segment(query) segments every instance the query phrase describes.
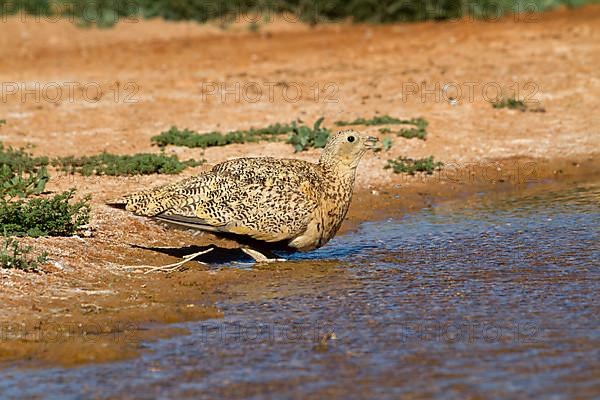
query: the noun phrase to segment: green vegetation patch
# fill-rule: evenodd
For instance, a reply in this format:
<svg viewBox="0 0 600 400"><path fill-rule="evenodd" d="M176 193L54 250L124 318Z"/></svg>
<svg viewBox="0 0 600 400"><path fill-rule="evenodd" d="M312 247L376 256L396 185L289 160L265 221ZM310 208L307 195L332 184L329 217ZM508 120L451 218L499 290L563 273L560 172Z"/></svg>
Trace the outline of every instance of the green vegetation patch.
<svg viewBox="0 0 600 400"><path fill-rule="evenodd" d="M427 174L432 174L434 171L442 168L443 163L434 161L434 156L420 159L413 159L405 157L399 157L396 159L388 161L384 168L387 169L393 169L394 173L405 173L413 175L417 172L423 172Z"/></svg>
<svg viewBox="0 0 600 400"><path fill-rule="evenodd" d="M425 127L414 127L412 128L404 128L396 132L396 135L402 137L409 139L413 138L417 138L422 140L426 140L427 132Z"/></svg>
<svg viewBox="0 0 600 400"><path fill-rule="evenodd" d="M414 119L408 120L395 118L388 115L384 115L380 116L375 116L369 119L362 118L358 118L354 120L350 121L337 121L334 123L338 126L348 126L357 125L372 126L377 125L400 124L413 124Z"/></svg>
<svg viewBox="0 0 600 400"><path fill-rule="evenodd" d="M11 170L9 166L3 164L0 168L0 198L7 196L11 196L28 197L26 196L41 194L44 190L45 186L49 179L48 171L44 168L43 168L35 172L25 173L27 172L16 172Z"/></svg>
<svg viewBox="0 0 600 400"><path fill-rule="evenodd" d="M0 198L11 196L27 197L28 196L42 193L49 178L46 168L48 161L48 157L34 157L23 149L14 149L11 147L6 147L0 142Z"/></svg>
<svg viewBox="0 0 600 400"><path fill-rule="evenodd" d="M292 132L295 128L295 124L280 124L278 123L264 128L232 131L224 133L216 131L202 134L192 130L186 129L181 130L174 126L158 135L151 138L152 142L163 147L169 145L183 146L193 148L204 148L218 146L224 146L230 144L237 143L241 144L245 143L263 141L271 141L278 140L279 136Z"/></svg>
<svg viewBox="0 0 600 400"><path fill-rule="evenodd" d="M522 112L545 112L546 110L542 107L531 107L526 103L524 101L513 98L506 98L508 99L503 99L499 101L491 103L494 108L499 109L506 108L511 109L518 110Z"/></svg>
<svg viewBox="0 0 600 400"><path fill-rule="evenodd" d="M15 14L21 12L32 14L53 16L60 12L63 18L75 19L82 26L96 25L102 27L113 26L119 19L146 18L161 17L168 20L192 20L203 22L218 19L223 23L238 21L240 15L250 15L255 12L269 19L271 15L278 13L292 13L300 19L313 24L322 22L352 19L355 22L382 23L456 19L471 16L496 21L502 14L523 12L523 20L532 22L537 21L530 11L539 12L562 5L573 6L597 2L597 0L530 0L526 2L511 0L481 1L451 0L447 1L429 0L383 0L379 1L367 0L284 0L276 1L254 0L170 0L53 0L0 0L0 15Z"/></svg>
<svg viewBox="0 0 600 400"><path fill-rule="evenodd" d="M9 167L12 171L19 172L34 172L40 168L49 164L49 161L47 157L35 157L28 153L23 149L15 149L11 147L6 147L0 142L0 165Z"/></svg>
<svg viewBox="0 0 600 400"><path fill-rule="evenodd" d="M35 198L24 200L10 200L4 199L0 200L0 224L3 228L5 235L14 236L29 236L33 237L48 236L70 236L76 233L81 226L88 223L90 210L89 196L75 202L71 201L76 190L72 189L49 198Z"/></svg>
<svg viewBox="0 0 600 400"><path fill-rule="evenodd" d="M73 199L75 191L74 189L49 197L31 197L41 195L49 179L47 169L48 163L70 173L109 175L130 175L160 173L171 174L177 173L188 167L200 165L200 161L190 160L182 162L175 156L151 154L119 155L105 153L88 157L66 157L54 159L50 163L47 157L34 157L23 149L15 149L0 144L0 224L4 236L71 236L90 221L90 196L77 201ZM43 258L32 258L27 256L30 248L19 246L18 241L7 237L0 249L0 266L30 270L36 268Z"/></svg>
<svg viewBox="0 0 600 400"><path fill-rule="evenodd" d="M507 99L503 99L499 101L495 102L492 103L493 108L499 109L504 108L512 109L516 109L520 111L524 111L528 110L526 105L523 101L515 99L516 98L509 98Z"/></svg>
<svg viewBox="0 0 600 400"><path fill-rule="evenodd" d="M21 246L17 240L13 238L4 238L2 244L0 244L0 268L12 268L27 271L34 271L38 270L39 266L47 261L47 253L45 252L37 256L30 255L32 248L29 246Z"/></svg>
<svg viewBox="0 0 600 400"><path fill-rule="evenodd" d="M155 174L175 174L181 172L186 168L201 165L203 161L190 160L184 161L180 161L176 155L152 154L144 153L132 155L118 155L106 153L92 156L74 157L73 156L60 158L53 160L52 164L66 172L71 173L78 173L85 176L96 175L123 176Z"/></svg>
<svg viewBox="0 0 600 400"><path fill-rule="evenodd" d="M4 235L17 236L53 236L72 235L82 225L86 224L89 219L89 197L74 203L70 201L74 194L74 190L68 191L50 198L27 198L42 193L49 178L46 168L49 160L45 157L34 157L22 149L7 148L0 144L0 159L2 163L0 169L0 224ZM12 242L7 245L13 249L13 255L16 253Z"/></svg>
<svg viewBox="0 0 600 400"><path fill-rule="evenodd" d="M237 130L224 133L216 131L202 134L192 130L186 129L181 130L174 126L170 129L155 136L151 140L156 144L160 146L174 145L195 148L203 148L228 145L236 143L240 144L257 142L262 141L275 141L282 140L284 134L288 134L287 139L287 143L292 144L297 152L306 150L309 148L323 148L330 136L331 132L330 130L321 126L324 118L320 117L312 127L304 125L300 125L295 121L288 124L282 124L278 123L262 128L253 128L246 130Z"/></svg>
<svg viewBox="0 0 600 400"><path fill-rule="evenodd" d="M395 133L397 136L407 138L407 139L416 138L423 140L425 140L427 135L427 131L428 123L425 119L421 118L414 118L407 121L406 119L404 123L415 126L408 128L403 128L397 131L393 131L389 128L380 128L379 131L381 133Z"/></svg>
<svg viewBox="0 0 600 400"><path fill-rule="evenodd" d="M314 124L312 128L306 125L298 126L293 122L293 132L289 137L287 143L292 144L296 152L304 151L310 148L324 148L332 132L328 129L320 126L325 118L321 116Z"/></svg>
<svg viewBox="0 0 600 400"><path fill-rule="evenodd" d="M118 155L107 153L91 156L78 157L70 156L53 159L50 163L48 157L34 157L23 149L6 148L0 142L0 197L5 195L25 197L42 193L49 178L46 166L50 164L68 173L78 173L85 176L96 175L123 176L153 174L176 174L189 167L196 167L204 162L194 160L180 161L176 155L142 153L131 155Z"/></svg>

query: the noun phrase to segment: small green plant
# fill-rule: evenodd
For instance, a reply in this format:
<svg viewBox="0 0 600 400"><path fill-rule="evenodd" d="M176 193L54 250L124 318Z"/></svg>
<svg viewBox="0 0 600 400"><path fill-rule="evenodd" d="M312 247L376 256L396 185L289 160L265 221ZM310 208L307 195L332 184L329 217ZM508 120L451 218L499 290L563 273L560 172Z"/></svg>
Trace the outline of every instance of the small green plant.
<svg viewBox="0 0 600 400"><path fill-rule="evenodd" d="M36 198L24 200L14 200L0 199L0 226L4 228L5 235L38 237L43 236L69 236L75 234L81 227L89 222L90 207L89 202L89 196L75 202L71 201L76 190L72 189L49 198Z"/></svg>
<svg viewBox="0 0 600 400"><path fill-rule="evenodd" d="M7 166L13 171L18 172L35 172L41 167L49 165L49 161L47 157L35 157L28 153L23 149L15 149L11 147L6 147L0 142L0 165Z"/></svg>
<svg viewBox="0 0 600 400"><path fill-rule="evenodd" d="M388 151L391 149L393 142L391 137L385 137L381 142L381 146L376 147L374 151L376 152L385 151L387 152Z"/></svg>
<svg viewBox="0 0 600 400"><path fill-rule="evenodd" d="M354 120L350 121L337 121L334 123L338 126L344 126L361 125L368 126L385 125L406 124L418 126L422 125L424 123L427 127L427 122L423 118L401 119L389 116L390 115L384 115L380 116L375 116L369 119L362 118L358 118Z"/></svg>
<svg viewBox="0 0 600 400"><path fill-rule="evenodd" d="M526 105L523 101L515 99L516 98L509 98L507 99L503 99L492 103L493 108L499 109L504 108L512 109L516 109L520 111L524 111L528 110Z"/></svg>
<svg viewBox="0 0 600 400"><path fill-rule="evenodd" d="M4 125L5 123L6 125L6 120L4 119L0 119L0 126Z"/></svg>
<svg viewBox="0 0 600 400"><path fill-rule="evenodd" d="M427 134L428 121L423 118L414 118L409 120L408 124L415 126L412 128L404 128L400 130L397 134L400 136L407 138L413 138L415 137L425 141Z"/></svg>
<svg viewBox="0 0 600 400"><path fill-rule="evenodd" d="M280 124L278 123L264 128L232 131L225 133L216 131L202 134L192 130L186 129L181 130L174 126L158 135L151 138L152 142L162 147L169 145L183 146L193 148L204 148L218 146L224 146L230 144L237 143L241 144L251 142L278 140L279 136L292 132L294 128L294 124Z"/></svg>
<svg viewBox="0 0 600 400"><path fill-rule="evenodd" d="M404 128L397 132L396 133L397 136L400 136L409 139L413 138L417 138L423 140L427 139L426 138L427 133L425 129L426 128L415 127L417 128Z"/></svg>
<svg viewBox="0 0 600 400"><path fill-rule="evenodd" d="M423 172L430 175L436 170L440 170L444 163L434 161L434 156L420 159L413 159L405 157L399 157L396 159L388 161L384 168L387 169L393 169L394 173L406 173L413 175L417 172Z"/></svg>
<svg viewBox="0 0 600 400"><path fill-rule="evenodd" d="M306 125L298 126L293 122L293 132L289 137L287 143L292 144L296 152L304 151L310 148L324 148L330 136L331 132L328 128L320 127L325 117L320 117L314 124L312 128Z"/></svg>
<svg viewBox="0 0 600 400"><path fill-rule="evenodd" d="M49 198L38 198L28 199L29 196L42 194L49 177L46 167L49 160L45 157L33 157L22 149L6 148L0 143L0 225L5 236L57 236L72 235L83 225L88 223L90 209L88 197L76 202L71 201L75 190L68 191ZM27 256L31 249L27 247L20 247L17 240L6 238L0 248L0 266L8 268L19 268L25 270L33 270L45 259L45 254L35 259ZM27 198L18 200L16 197Z"/></svg>
<svg viewBox="0 0 600 400"><path fill-rule="evenodd" d="M47 261L47 253L45 252L35 257L30 254L32 249L30 246L21 246L17 240L9 237L5 237L2 244L0 247L0 268L12 268L27 271L34 271L38 270L39 266Z"/></svg>
<svg viewBox="0 0 600 400"><path fill-rule="evenodd" d="M545 108L541 107L531 107L526 103L524 101L513 98L504 99L491 103L493 108L500 109L505 108L518 110L522 112L546 112Z"/></svg>
<svg viewBox="0 0 600 400"><path fill-rule="evenodd" d="M22 149L14 149L11 147L6 148L0 142L0 199L9 196L15 196L26 197L30 195L38 194L42 193L49 178L46 168L48 161L47 157L34 157Z"/></svg>
<svg viewBox="0 0 600 400"><path fill-rule="evenodd" d="M354 120L350 121L337 121L334 123L338 126L344 126L361 125L370 126L377 125L396 124L400 124L407 123L403 120L386 115L380 116L375 116L369 119L362 118L358 118Z"/></svg>
<svg viewBox="0 0 600 400"><path fill-rule="evenodd" d="M389 137L387 137L382 140L382 147L384 151L388 151L391 149L392 145L392 139Z"/></svg>
<svg viewBox="0 0 600 400"><path fill-rule="evenodd" d="M180 172L186 168L201 165L203 161L190 160L184 161L180 161L177 156L173 155L169 156L164 154L152 154L144 153L132 155L118 155L106 153L92 156L74 157L73 156L60 158L53 160L52 164L66 172L71 173L78 173L85 176L96 175L121 176L142 175L152 174L156 173L161 174L175 174Z"/></svg>
<svg viewBox="0 0 600 400"><path fill-rule="evenodd" d="M428 123L425 119L421 118L415 118L407 121L406 120L406 124L414 125L414 127L408 128L402 128L398 131L393 131L389 128L380 128L379 131L381 133L395 133L397 136L407 138L407 139L416 138L423 140L425 140L427 135L427 129Z"/></svg>
<svg viewBox="0 0 600 400"><path fill-rule="evenodd" d="M49 175L46 169L42 168L35 173L13 172L8 165L2 165L0 168L0 198L11 196L27 197L31 195L41 194L44 190L45 186L49 179Z"/></svg>

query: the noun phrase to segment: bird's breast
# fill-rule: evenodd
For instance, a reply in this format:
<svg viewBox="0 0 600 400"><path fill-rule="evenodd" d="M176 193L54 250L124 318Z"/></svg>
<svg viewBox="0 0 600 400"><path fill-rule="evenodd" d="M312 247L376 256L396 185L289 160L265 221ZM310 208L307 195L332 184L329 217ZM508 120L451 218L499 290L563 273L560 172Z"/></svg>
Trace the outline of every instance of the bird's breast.
<svg viewBox="0 0 600 400"><path fill-rule="evenodd" d="M349 201L342 200L338 202L327 201L322 203L314 212L310 220L304 233L292 240L288 245L302 251L307 251L322 247L335 236L341 225L347 212L349 205Z"/></svg>

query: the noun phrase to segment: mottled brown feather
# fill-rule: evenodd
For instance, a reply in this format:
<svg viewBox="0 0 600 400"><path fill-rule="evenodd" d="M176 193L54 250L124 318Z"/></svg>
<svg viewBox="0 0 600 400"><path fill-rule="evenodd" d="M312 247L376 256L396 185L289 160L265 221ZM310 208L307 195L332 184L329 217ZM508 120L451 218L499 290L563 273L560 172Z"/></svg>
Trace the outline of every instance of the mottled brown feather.
<svg viewBox="0 0 600 400"><path fill-rule="evenodd" d="M373 140L352 131L342 131L332 137L325 148L318 164L295 159L279 159L267 157L235 159L218 164L208 171L181 181L128 195L113 203L124 205L127 210L139 215L153 217L173 223L208 231L246 236L263 242L287 242L289 246L302 250L309 250L323 245L334 236L344 218L350 203L356 167L360 158ZM349 142L349 136L356 138Z"/></svg>

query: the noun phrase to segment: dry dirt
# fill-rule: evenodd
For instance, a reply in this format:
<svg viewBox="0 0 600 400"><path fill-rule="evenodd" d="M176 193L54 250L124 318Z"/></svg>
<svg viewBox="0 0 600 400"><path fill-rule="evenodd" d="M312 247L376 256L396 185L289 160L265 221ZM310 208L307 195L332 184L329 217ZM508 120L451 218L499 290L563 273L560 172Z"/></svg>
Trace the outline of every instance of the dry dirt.
<svg viewBox="0 0 600 400"><path fill-rule="evenodd" d="M276 22L251 33L241 24L225 32L212 25L155 21L121 24L110 30L82 29L64 20L57 23L12 17L1 23L5 35L0 35L0 76L3 83L0 117L8 122L0 128L0 141L17 147L33 145L32 153L51 156L90 155L105 151L119 153L158 152L149 138L174 125L202 131L240 129L299 119L311 123L322 115L330 128L336 120L385 114L406 118L423 116L430 122L427 141L396 138L390 151L367 155L359 169L355 199L343 231L365 220L393 216L481 190L506 190L549 179L570 180L598 174L600 141L600 5L575 10L562 10L536 15L530 24L510 17L499 22L471 21L375 26L336 24L313 27ZM134 355L141 341L174 332L150 324L220 316L214 301L249 296L254 298L314 287L330 279L349 279L336 261L313 265L294 263L244 270L196 265L179 273L143 275L123 269L124 265L150 264L157 265L177 261L173 256L147 248L178 248L210 244L215 238L174 231L105 206L104 202L131 191L180 178L166 175L122 178L65 176L55 171L48 188L54 192L76 186L78 196L93 195L92 237L25 239L38 250L47 250L53 262L38 274L2 269L0 358L6 360L30 358L69 365L83 362L109 360ZM205 158L206 165L185 171L182 175L194 174L222 160L240 156L272 155L317 160L318 150L295 154L289 144L262 143L199 150L173 147L166 149L184 158ZM447 164L445 170L431 176L406 177L383 169L386 160L401 155L420 157L432 155ZM547 112L543 113L493 109L487 100L499 86L506 97L531 95ZM448 103L441 88L451 83L448 96L459 97L456 106ZM234 93L212 93L222 83ZM361 129L380 136L376 127ZM422 88L432 92L422 97Z"/></svg>

